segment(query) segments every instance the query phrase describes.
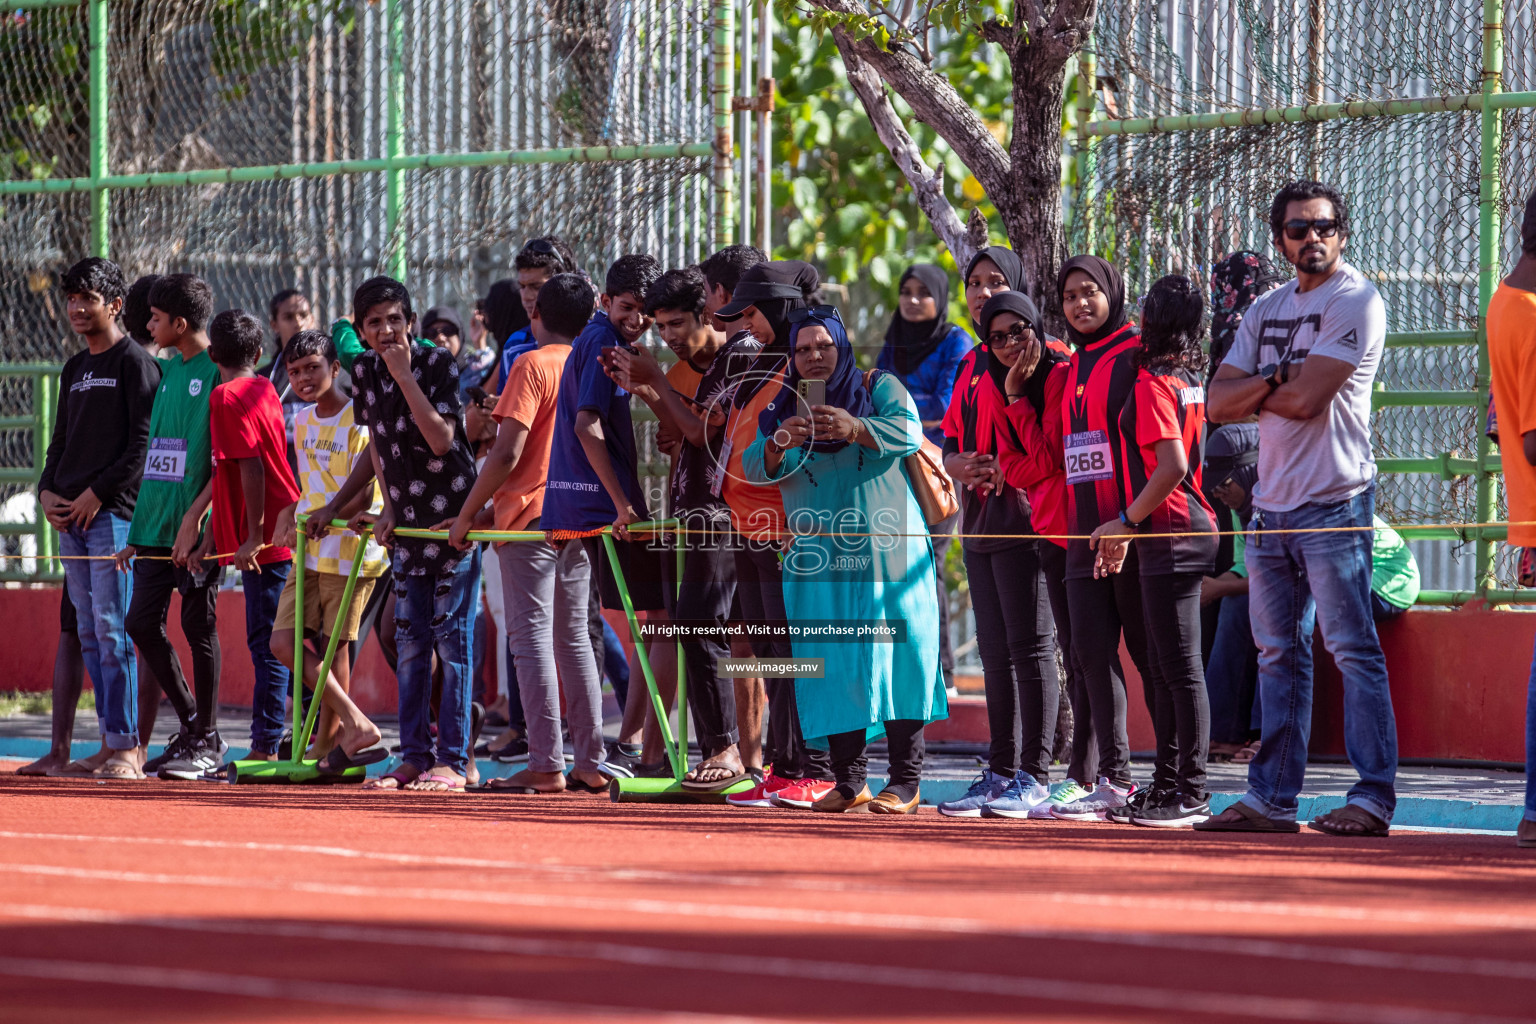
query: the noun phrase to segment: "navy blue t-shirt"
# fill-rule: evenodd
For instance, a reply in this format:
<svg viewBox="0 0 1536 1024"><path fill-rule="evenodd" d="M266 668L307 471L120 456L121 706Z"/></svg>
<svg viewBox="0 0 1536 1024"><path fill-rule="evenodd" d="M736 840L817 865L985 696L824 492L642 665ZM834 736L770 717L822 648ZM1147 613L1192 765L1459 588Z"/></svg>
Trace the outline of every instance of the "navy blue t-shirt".
<svg viewBox="0 0 1536 1024"><path fill-rule="evenodd" d="M610 461L632 506L643 520L649 516L637 472L636 447L630 410L630 395L607 376L598 360L602 349L626 343L605 313L598 311L573 343L559 386L547 484L540 519L540 528L562 530L589 530L612 524L618 513L587 458L576 431L576 417L579 411L591 410L599 416Z"/></svg>
<svg viewBox="0 0 1536 1024"><path fill-rule="evenodd" d="M499 378L504 388L505 382L509 379L511 367L517 356L536 347L536 341L533 337L530 328L523 328L512 333L503 345L499 360Z"/></svg>

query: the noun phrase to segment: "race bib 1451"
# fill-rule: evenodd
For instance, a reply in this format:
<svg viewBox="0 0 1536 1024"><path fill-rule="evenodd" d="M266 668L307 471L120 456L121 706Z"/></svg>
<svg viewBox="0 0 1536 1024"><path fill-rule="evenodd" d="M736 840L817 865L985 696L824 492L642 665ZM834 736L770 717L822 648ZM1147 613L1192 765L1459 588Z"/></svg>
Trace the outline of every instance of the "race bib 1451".
<svg viewBox="0 0 1536 1024"><path fill-rule="evenodd" d="M180 483L184 478L187 460L187 443L184 439L174 438L153 438L150 442L145 465L144 479Z"/></svg>

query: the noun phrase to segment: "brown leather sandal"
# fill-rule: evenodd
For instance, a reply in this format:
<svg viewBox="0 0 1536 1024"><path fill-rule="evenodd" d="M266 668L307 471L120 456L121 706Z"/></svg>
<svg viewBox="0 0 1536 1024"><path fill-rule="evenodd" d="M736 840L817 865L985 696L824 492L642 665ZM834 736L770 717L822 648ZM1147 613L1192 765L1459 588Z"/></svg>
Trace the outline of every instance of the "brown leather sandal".
<svg viewBox="0 0 1536 1024"><path fill-rule="evenodd" d="M1361 806L1352 804L1346 805L1313 818L1308 824L1309 828L1334 836L1379 838L1389 836L1389 823Z"/></svg>

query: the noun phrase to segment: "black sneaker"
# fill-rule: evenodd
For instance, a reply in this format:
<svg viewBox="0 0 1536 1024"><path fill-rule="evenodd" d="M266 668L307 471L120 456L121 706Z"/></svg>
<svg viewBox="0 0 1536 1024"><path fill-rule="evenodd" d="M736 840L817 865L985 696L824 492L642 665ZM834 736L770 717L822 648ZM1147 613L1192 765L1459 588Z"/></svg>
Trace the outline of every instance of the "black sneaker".
<svg viewBox="0 0 1536 1024"><path fill-rule="evenodd" d="M143 770L146 776L158 774L160 768L170 761L180 757L185 753L185 737L183 732L178 731L168 739L162 753L148 760L145 764Z"/></svg>
<svg viewBox="0 0 1536 1024"><path fill-rule="evenodd" d="M603 764L599 766L599 770L611 777L635 777L641 766L641 758L637 755L632 755L624 752L618 743L609 748L606 758Z"/></svg>
<svg viewBox="0 0 1536 1024"><path fill-rule="evenodd" d="M163 780L197 781L206 773L222 767L223 762L215 747L207 737L198 737L185 744L181 755L165 763L157 772L158 777Z"/></svg>
<svg viewBox="0 0 1536 1024"><path fill-rule="evenodd" d="M1162 792L1149 787L1138 789L1131 793L1124 805L1106 810L1104 820L1114 823L1123 824L1132 824L1132 815L1140 810L1149 803L1161 798Z"/></svg>
<svg viewBox="0 0 1536 1024"><path fill-rule="evenodd" d="M1168 828L1189 828L1208 819L1211 815L1208 798L1187 796L1182 794L1169 794L1163 799L1155 802L1149 801L1131 815L1132 823L1142 826Z"/></svg>
<svg viewBox="0 0 1536 1024"><path fill-rule="evenodd" d="M510 763L528 758L529 751L526 737L519 736L506 744L489 755L492 760L501 763Z"/></svg>

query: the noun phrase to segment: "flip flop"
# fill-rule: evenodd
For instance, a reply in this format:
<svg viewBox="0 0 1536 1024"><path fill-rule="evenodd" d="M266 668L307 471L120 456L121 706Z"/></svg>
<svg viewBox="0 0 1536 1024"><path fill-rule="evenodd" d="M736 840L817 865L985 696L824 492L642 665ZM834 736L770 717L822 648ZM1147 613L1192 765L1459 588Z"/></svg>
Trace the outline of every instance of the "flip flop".
<svg viewBox="0 0 1536 1024"><path fill-rule="evenodd" d="M467 780L456 776L444 776L435 774L429 771L420 775L413 781L436 784L439 788L428 789L419 787L407 790L407 792L437 795L463 795L467 790Z"/></svg>
<svg viewBox="0 0 1536 1024"><path fill-rule="evenodd" d="M609 784L594 786L580 779L567 776L565 792L596 794L609 794Z"/></svg>
<svg viewBox="0 0 1536 1024"><path fill-rule="evenodd" d="M92 774L95 779L122 781L134 781L143 780L147 777L140 768L133 763L117 757L110 757Z"/></svg>
<svg viewBox="0 0 1536 1024"><path fill-rule="evenodd" d="M682 789L693 792L710 793L723 791L740 782L752 777L747 771L741 770L721 779L707 781L691 780L685 777L680 784ZM697 772L706 766L702 765L693 771Z"/></svg>
<svg viewBox="0 0 1536 1024"><path fill-rule="evenodd" d="M406 774L409 765L404 765L391 772L385 774L376 779L371 779L364 782L362 788L366 790L386 792L401 792L407 784L414 781L424 773ZM384 779L392 779L397 784L393 787L382 785Z"/></svg>
<svg viewBox="0 0 1536 1024"><path fill-rule="evenodd" d="M1295 821L1271 819L1240 801L1229 806L1226 810L1201 822L1196 822L1193 827L1195 831L1293 834L1300 831L1300 826Z"/></svg>
<svg viewBox="0 0 1536 1024"><path fill-rule="evenodd" d="M316 764L317 771L323 775L341 775L350 768L367 766L387 759L391 755L385 746L374 746L349 755L338 745Z"/></svg>
<svg viewBox="0 0 1536 1024"><path fill-rule="evenodd" d="M93 778L97 767L82 759L72 761L62 768L56 769L50 773L50 777L59 778Z"/></svg>
<svg viewBox="0 0 1536 1024"><path fill-rule="evenodd" d="M1373 838L1388 837L1390 828L1389 823L1359 805L1347 804L1314 818L1308 824L1309 828L1329 835L1343 837L1366 837ZM1359 827L1354 828L1344 827L1351 824Z"/></svg>

